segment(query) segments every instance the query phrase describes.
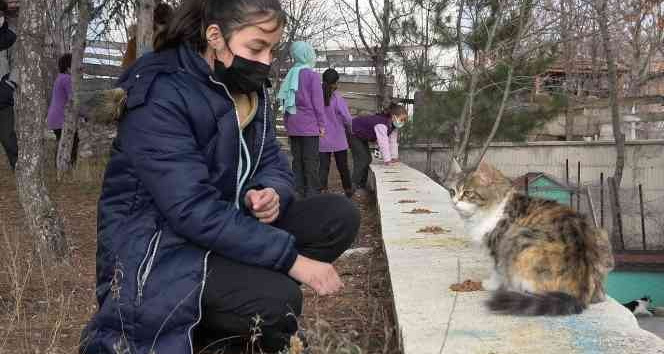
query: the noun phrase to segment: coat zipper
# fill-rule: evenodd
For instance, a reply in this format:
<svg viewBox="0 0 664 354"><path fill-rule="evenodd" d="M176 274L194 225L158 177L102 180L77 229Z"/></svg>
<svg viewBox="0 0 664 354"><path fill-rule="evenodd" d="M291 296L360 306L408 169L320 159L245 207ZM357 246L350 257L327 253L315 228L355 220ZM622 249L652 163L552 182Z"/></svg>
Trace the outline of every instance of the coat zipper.
<svg viewBox="0 0 664 354"><path fill-rule="evenodd" d="M251 161L251 156L243 137L240 121L239 113L236 102L225 84L217 81L210 75L209 80L213 83L222 87L233 104L233 106L236 116L236 120L239 137L239 148L238 155L239 161L238 172L236 178L236 187L235 206L238 210L240 207L240 195L239 195L244 184L247 180L253 177L257 170L261 160L266 137L267 123L266 119L267 109L267 95L265 87L263 87L264 97L264 108L263 113L264 121L263 134L258 158L252 172ZM247 164L246 171L242 171L244 168L242 160L243 153L247 154L246 155Z"/></svg>
<svg viewBox="0 0 664 354"><path fill-rule="evenodd" d="M241 188L243 171L244 168L242 159L243 149L243 140L240 122L239 113L235 99L233 98L225 84L217 81L210 75L209 80L213 83L222 87L231 101L232 102L236 117L236 122L239 136L238 157L239 160L238 165L238 171L236 175L236 182L235 205L236 209L239 209L239 196ZM250 166L250 159L249 164Z"/></svg>
<svg viewBox="0 0 664 354"><path fill-rule="evenodd" d="M193 346L193 342L191 334L193 329L199 324L202 319L202 303L203 295L206 283L207 271L208 262L208 258L211 252L212 251L207 251L204 257L204 265L203 274L201 282L201 290L199 294L198 306L199 312L197 320L192 325L188 330L188 336L190 348L190 354L194 354Z"/></svg>
<svg viewBox="0 0 664 354"><path fill-rule="evenodd" d="M147 251L140 265L138 270L136 279L137 283L137 294L135 304L136 306L140 306L142 300L144 287L151 272L153 267L154 261L156 257L159 244L161 236L161 230L159 230L154 233L149 243Z"/></svg>

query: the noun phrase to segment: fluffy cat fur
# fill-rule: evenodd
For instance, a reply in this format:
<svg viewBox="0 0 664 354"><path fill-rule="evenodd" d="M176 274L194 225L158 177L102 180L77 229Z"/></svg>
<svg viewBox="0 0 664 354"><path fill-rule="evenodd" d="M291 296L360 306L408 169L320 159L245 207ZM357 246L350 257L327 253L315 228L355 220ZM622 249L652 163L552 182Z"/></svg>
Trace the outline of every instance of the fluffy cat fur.
<svg viewBox="0 0 664 354"><path fill-rule="evenodd" d="M483 281L483 287L493 292L487 306L494 312L518 315L565 315L581 313L589 304L603 301L605 297L603 284L607 274L613 267L613 258L607 232L591 225L584 216L554 201L526 197L513 188L509 179L489 164L483 163L473 172L463 172L456 161L443 184L450 193L455 208L464 221L467 233L476 241L486 247L494 261L490 279Z"/></svg>
<svg viewBox="0 0 664 354"><path fill-rule="evenodd" d="M653 313L648 309L652 306L652 301L649 296L645 296L640 299L635 300L622 305L627 308L636 316L644 315L647 316L653 316Z"/></svg>

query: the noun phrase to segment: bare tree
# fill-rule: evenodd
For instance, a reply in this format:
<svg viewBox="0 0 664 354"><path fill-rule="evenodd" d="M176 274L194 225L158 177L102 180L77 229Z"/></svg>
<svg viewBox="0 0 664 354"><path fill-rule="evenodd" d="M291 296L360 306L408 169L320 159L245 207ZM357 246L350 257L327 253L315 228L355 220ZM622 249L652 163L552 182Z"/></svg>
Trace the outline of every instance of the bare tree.
<svg viewBox="0 0 664 354"><path fill-rule="evenodd" d="M280 88L282 72L288 67L289 63L288 58L291 45L297 41L309 41L314 47L319 47L329 40L339 34L340 21L332 16L331 6L326 0L283 0L282 5L288 16L288 21L284 33L284 38L281 45L277 49L272 67L274 80L274 92L278 92ZM273 111L278 112L278 99L273 100Z"/></svg>
<svg viewBox="0 0 664 354"><path fill-rule="evenodd" d="M409 15L408 9L412 8L412 4L405 2L398 3L394 0L382 0L382 6L378 8L380 0L355 0L353 4L345 0L339 0L346 20L346 11L351 11L356 26L357 36L364 52L370 56L375 70L377 90L377 109L381 110L388 102L391 96L388 92L388 53L394 50L392 36L394 29L401 19ZM369 10L367 15L360 4L367 5Z"/></svg>
<svg viewBox="0 0 664 354"><path fill-rule="evenodd" d="M75 19L78 15L76 9L76 0L47 0L48 9L45 13L47 24L45 47L46 75L45 82L50 84L45 86L47 104L50 101L52 92L50 83L53 83L58 74L57 65L57 60L59 56L70 51L72 47L72 35L74 31L76 23Z"/></svg>
<svg viewBox="0 0 664 354"><path fill-rule="evenodd" d="M153 14L155 6L155 0L138 0L137 15L137 25L136 56L137 58L152 50L153 38Z"/></svg>
<svg viewBox="0 0 664 354"><path fill-rule="evenodd" d="M20 153L17 169L17 181L19 198L28 220L28 229L35 238L39 251L44 258L62 261L66 260L68 249L62 221L49 195L45 181L44 164L44 136L46 108L43 89L45 72L43 57L45 33L45 21L43 10L46 6L46 0L22 0L19 18L18 45L16 66L18 89L16 95L16 102L18 122L19 149Z"/></svg>
<svg viewBox="0 0 664 354"><path fill-rule="evenodd" d="M632 0L625 2L619 11L622 15L624 22L620 24L625 27L625 33L628 34L628 45L631 56L627 61L629 68L628 94L634 97L639 96L642 87L648 80L650 65L655 54L663 48L662 43L664 39L664 26L662 20L663 16L662 11L661 1Z"/></svg>
<svg viewBox="0 0 664 354"><path fill-rule="evenodd" d="M597 19L601 35L601 39L608 68L608 77L609 103L611 111L612 123L616 149L616 164L613 176L618 187L620 186L625 162L625 153L624 149L625 141L625 136L622 130L622 118L619 111L618 94L618 81L616 63L616 58L612 44L609 28L608 4L609 0L598 0L596 5Z"/></svg>
<svg viewBox="0 0 664 354"><path fill-rule="evenodd" d="M413 90L426 90L439 89L446 78L441 77L437 69L441 58L435 54L434 49L451 47L453 43L449 41L451 30L444 22L445 12L448 8L448 3L435 0L423 0L419 1L412 1L410 15L403 19L393 35L393 47L401 62L400 65L403 69L406 79L406 96L410 97Z"/></svg>
<svg viewBox="0 0 664 354"><path fill-rule="evenodd" d="M62 136L59 143L57 161L58 181L63 177L63 173L69 170L71 166L71 160L75 137L78 128L80 105L81 88L83 80L82 63L85 52L86 40L90 18L92 4L87 0L78 0L78 21L74 37L71 72L72 80L72 89L73 95L72 100L68 106L66 117L63 128Z"/></svg>
<svg viewBox="0 0 664 354"><path fill-rule="evenodd" d="M563 52L563 61L566 68L571 68L576 58L576 42L571 40L575 28L573 18L574 14L573 10L576 8L573 4L574 0L561 0L560 3L561 10L560 23L560 30ZM574 116L570 111L568 105L565 110L565 137L567 141L573 140Z"/></svg>
<svg viewBox="0 0 664 354"><path fill-rule="evenodd" d="M474 67L471 69L463 68L467 71L471 71L471 76L466 99L455 133L455 141L454 158L458 161L462 162L462 166L465 167L468 155L468 149L470 141L470 135L473 119L473 108L477 85L479 81L481 72L486 69L483 64L487 63L483 60L474 59L473 63ZM484 55L489 52L493 45L497 28L501 21L503 16L503 1L499 0L494 15L494 19L488 32L483 51ZM457 43L459 59L460 64L463 66L466 61L464 54L462 39L461 24L464 14L465 3L464 0L460 0L457 21Z"/></svg>
<svg viewBox="0 0 664 354"><path fill-rule="evenodd" d="M500 106L492 128L481 149L474 162L468 166L473 170L477 168L482 160L495 136L501 123L508 101L512 92L512 84L514 76L514 70L517 63L517 54L520 48L521 40L524 36L524 33L531 19L531 13L532 9L528 1L523 1L520 7L518 19L519 24L516 35L512 43L512 49L508 58L506 58L508 70L508 75L506 81Z"/></svg>

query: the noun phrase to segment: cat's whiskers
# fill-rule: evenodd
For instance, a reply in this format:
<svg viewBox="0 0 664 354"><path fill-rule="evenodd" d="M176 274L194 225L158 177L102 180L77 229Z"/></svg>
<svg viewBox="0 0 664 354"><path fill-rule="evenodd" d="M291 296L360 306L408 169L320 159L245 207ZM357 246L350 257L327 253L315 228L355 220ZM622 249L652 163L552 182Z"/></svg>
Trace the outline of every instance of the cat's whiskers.
<svg viewBox="0 0 664 354"><path fill-rule="evenodd" d="M464 223L467 234L472 237L473 241L478 244L483 244L484 236L494 230L498 224L505 216L505 209L511 196L508 194L499 204L488 210L482 210L480 209L470 217L464 219Z"/></svg>

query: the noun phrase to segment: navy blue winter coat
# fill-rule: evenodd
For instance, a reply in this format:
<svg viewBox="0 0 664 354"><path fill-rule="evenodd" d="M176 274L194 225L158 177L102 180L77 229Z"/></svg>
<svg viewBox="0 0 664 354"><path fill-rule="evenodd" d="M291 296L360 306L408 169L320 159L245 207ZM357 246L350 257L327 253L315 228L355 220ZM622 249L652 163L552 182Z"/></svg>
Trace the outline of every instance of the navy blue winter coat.
<svg viewBox="0 0 664 354"><path fill-rule="evenodd" d="M98 208L97 295L99 309L84 331L81 353L137 353L141 354L192 353L192 331L201 318L201 298L205 284L207 258L210 251L239 262L287 272L297 257L293 236L285 231L258 222L242 205L246 190L273 187L280 195L282 216L293 196L294 182L285 155L281 152L270 121L266 93L259 93L260 106L253 121L241 133L232 99L224 86L212 79L210 68L202 57L185 46L142 57L120 80L120 86L127 91L126 110L120 123L105 176Z"/></svg>

